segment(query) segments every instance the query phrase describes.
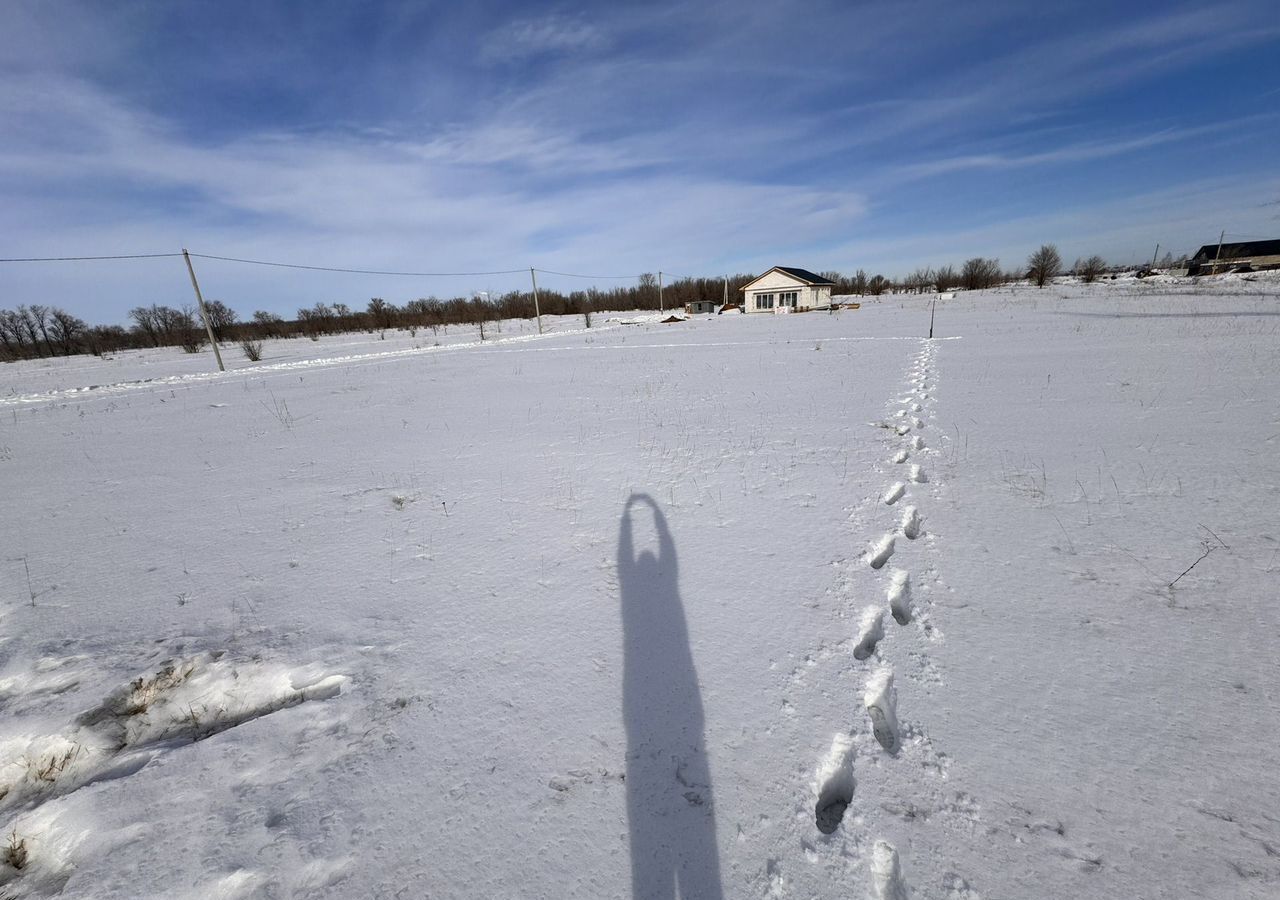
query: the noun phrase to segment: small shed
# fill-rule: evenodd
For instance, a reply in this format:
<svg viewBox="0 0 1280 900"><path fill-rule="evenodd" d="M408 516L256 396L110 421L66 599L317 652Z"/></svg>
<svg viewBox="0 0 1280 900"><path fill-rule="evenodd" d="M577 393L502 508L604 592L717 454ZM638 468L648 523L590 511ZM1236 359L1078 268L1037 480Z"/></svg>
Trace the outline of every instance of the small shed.
<svg viewBox="0 0 1280 900"><path fill-rule="evenodd" d="M834 282L805 269L783 266L774 266L762 275L740 288L744 296L743 311L747 313L768 313L791 312L829 308L831 304L831 294Z"/></svg>
<svg viewBox="0 0 1280 900"><path fill-rule="evenodd" d="M690 315L703 314L715 314L716 310L716 305L714 301L706 300L695 300L685 304L685 312Z"/></svg>

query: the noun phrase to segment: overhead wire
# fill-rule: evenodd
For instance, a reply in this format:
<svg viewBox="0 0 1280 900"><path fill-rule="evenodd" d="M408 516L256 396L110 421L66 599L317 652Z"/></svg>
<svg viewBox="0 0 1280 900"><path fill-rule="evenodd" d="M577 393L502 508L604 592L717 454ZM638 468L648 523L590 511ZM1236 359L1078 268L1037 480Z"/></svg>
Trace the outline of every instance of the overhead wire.
<svg viewBox="0 0 1280 900"><path fill-rule="evenodd" d="M485 276L523 273L528 269L501 270L473 272L421 272L363 269L309 265L249 259L190 252L190 256L199 258L265 266L307 270L385 276L422 277L460 277Z"/></svg>
<svg viewBox="0 0 1280 900"><path fill-rule="evenodd" d="M591 279L635 279L642 276L636 274L620 275L602 275L590 274L568 273L536 268L534 270L540 273L568 277Z"/></svg>
<svg viewBox="0 0 1280 900"><path fill-rule="evenodd" d="M157 253L91 256L45 257L15 258L0 258L0 263L23 262L49 262L82 261L114 260L180 257L182 253Z"/></svg>
<svg viewBox="0 0 1280 900"><path fill-rule="evenodd" d="M210 254L188 251L189 256L202 259L252 265L303 270L379 276L408 277L474 277L521 274L531 270L524 267L517 269L463 272L432 272L388 270L311 265ZM89 261L164 258L182 257L182 252L89 256L0 258L0 263ZM642 278L642 274L597 274L573 273L532 267L533 271L548 275L573 278L601 280L629 280ZM694 276L663 272L676 278L693 280Z"/></svg>

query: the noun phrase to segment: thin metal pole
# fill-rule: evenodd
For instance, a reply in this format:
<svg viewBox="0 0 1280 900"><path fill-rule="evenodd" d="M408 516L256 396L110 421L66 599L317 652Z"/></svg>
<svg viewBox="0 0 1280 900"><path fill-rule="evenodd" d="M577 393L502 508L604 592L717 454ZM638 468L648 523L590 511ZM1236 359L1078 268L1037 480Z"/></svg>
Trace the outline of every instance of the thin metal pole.
<svg viewBox="0 0 1280 900"><path fill-rule="evenodd" d="M660 314L664 312L663 295L663 274L660 270L658 274L659 296Z"/></svg>
<svg viewBox="0 0 1280 900"><path fill-rule="evenodd" d="M1225 234L1225 228L1220 234L1220 239L1214 261L1213 274L1218 274L1218 264Z"/></svg>
<svg viewBox="0 0 1280 900"><path fill-rule="evenodd" d="M934 319L936 308L936 299L931 302L931 315L928 339L933 339L934 325Z"/></svg>
<svg viewBox="0 0 1280 900"><path fill-rule="evenodd" d="M219 371L225 371L219 347L214 334L203 297L187 250L183 247L182 254L187 266L205 329L216 359Z"/></svg>
<svg viewBox="0 0 1280 900"><path fill-rule="evenodd" d="M530 270L533 289L533 298L535 306L535 314L537 321L539 335L543 333L538 296L535 271L532 266Z"/></svg>

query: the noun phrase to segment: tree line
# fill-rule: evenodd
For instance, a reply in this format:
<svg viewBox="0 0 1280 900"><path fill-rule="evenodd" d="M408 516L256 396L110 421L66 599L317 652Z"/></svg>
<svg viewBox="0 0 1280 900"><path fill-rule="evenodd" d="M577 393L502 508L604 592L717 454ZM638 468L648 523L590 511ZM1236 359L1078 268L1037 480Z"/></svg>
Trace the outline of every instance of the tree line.
<svg viewBox="0 0 1280 900"><path fill-rule="evenodd" d="M535 303L532 291L513 291L491 297L418 298L398 306L375 296L362 309L338 301L299 308L291 319L266 310L256 310L245 319L220 299L205 301L210 327L218 343L239 343L252 359L266 338L313 337L343 332L433 329L462 324L477 325L483 332L487 324L504 319L535 317ZM92 325L60 308L38 303L0 310L0 359L12 360L90 353L99 356L117 351L157 347L179 347L191 353L199 352L209 341L197 308L193 304L139 306L128 311L128 325ZM567 292L539 288L536 308L546 315L581 315L589 326L593 313L637 309L678 309L697 299L720 303L726 294L732 300L753 275L740 273L726 278L683 278L663 285L660 298L658 277L645 273L632 285Z"/></svg>
<svg viewBox="0 0 1280 900"><path fill-rule="evenodd" d="M256 310L245 320L219 299L206 302L210 328L218 342L239 343L248 357L257 359L265 339L319 336L343 332L433 329L460 324L477 325L483 337L487 324L504 319L530 319L536 314L532 291L512 291L493 297L419 298L398 306L375 296L361 309L337 301L299 308L291 320L267 310ZM134 307L128 314L129 325L91 325L58 307L31 304L0 310L0 358L8 360L89 353L99 356L121 350L172 346L195 354L207 344L206 331L194 305L155 305ZM1042 287L1064 268L1056 248L1048 243L1031 255L1024 269L1006 272L995 258L973 257L959 266L919 269L897 280L860 269L851 275L830 271L821 274L834 283L833 293L876 296L888 293L922 293L986 289L1027 279ZM581 315L589 328L593 313L635 309L658 310L660 302L658 278L650 273L639 276L636 284L606 289L594 288L566 293L553 290L538 290L538 306L544 315ZM680 278L662 287L661 302L664 309L679 309L694 301L738 303L739 289L757 276L737 273L726 278ZM1089 283L1109 270L1100 255L1076 262L1070 273Z"/></svg>

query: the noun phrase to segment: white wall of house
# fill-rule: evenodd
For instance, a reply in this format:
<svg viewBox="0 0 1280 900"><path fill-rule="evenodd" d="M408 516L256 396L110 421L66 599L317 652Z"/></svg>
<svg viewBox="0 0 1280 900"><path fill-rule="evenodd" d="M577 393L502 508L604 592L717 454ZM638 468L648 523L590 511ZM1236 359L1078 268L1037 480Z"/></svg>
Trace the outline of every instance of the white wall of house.
<svg viewBox="0 0 1280 900"><path fill-rule="evenodd" d="M802 310L830 305L831 286L811 286L783 272L773 271L763 276L744 291L744 312L773 314L786 307Z"/></svg>

